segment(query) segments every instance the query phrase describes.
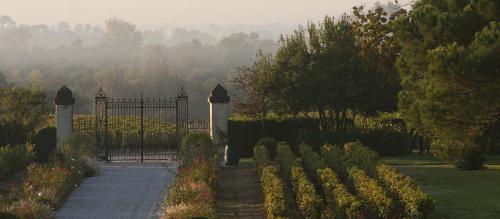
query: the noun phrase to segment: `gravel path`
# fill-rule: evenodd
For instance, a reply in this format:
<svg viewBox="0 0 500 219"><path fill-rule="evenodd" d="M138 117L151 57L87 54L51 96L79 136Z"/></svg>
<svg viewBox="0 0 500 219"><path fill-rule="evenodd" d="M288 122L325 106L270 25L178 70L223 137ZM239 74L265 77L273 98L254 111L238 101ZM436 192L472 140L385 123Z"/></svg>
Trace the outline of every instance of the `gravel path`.
<svg viewBox="0 0 500 219"><path fill-rule="evenodd" d="M117 218L121 219L132 218L158 218L159 212L167 187L172 181L175 175L176 168L158 163L117 163L103 163L101 166L101 174L95 177L87 178L83 181L79 188L75 189L63 206L57 213L57 218L103 218L110 219Z"/></svg>

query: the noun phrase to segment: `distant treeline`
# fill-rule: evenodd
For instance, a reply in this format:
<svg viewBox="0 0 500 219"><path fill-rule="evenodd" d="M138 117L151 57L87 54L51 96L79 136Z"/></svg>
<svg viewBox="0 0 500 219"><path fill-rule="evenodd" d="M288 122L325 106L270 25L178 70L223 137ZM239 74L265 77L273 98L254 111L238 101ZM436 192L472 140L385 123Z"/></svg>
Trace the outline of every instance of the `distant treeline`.
<svg viewBox="0 0 500 219"><path fill-rule="evenodd" d="M250 64L258 49L262 49L269 52L274 52L277 46L277 40L261 39L257 33L233 33L219 40L210 34L195 30L176 29L168 37L164 29L140 31L132 24L116 18L106 20L104 28L90 25L76 25L72 27L65 22L53 27L46 25L18 25L9 17L0 15L0 86L8 85L41 88L46 94L49 106L57 90L64 84L72 89L77 98L76 111L80 113L90 113L93 108L93 98L97 89L102 86L109 96L118 97L137 97L142 93L147 97L166 98L175 96L181 85L188 91L191 105L190 110L193 117L206 117L208 112L207 97L211 88L217 83L225 83L237 67Z"/></svg>

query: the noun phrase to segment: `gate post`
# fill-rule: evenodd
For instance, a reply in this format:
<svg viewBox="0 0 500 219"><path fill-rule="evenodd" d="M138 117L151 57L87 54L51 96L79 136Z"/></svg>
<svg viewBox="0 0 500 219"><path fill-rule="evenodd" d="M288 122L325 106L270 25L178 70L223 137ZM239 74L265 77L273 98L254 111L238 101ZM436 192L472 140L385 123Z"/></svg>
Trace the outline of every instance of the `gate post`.
<svg viewBox="0 0 500 219"><path fill-rule="evenodd" d="M211 91L211 96L207 99L210 104L210 136L217 145L222 145L218 149L220 158L224 157L224 163L230 166L237 165L238 161L238 153L236 149L228 146L228 128L229 106L230 98L227 93L227 90L219 84Z"/></svg>
<svg viewBox="0 0 500 219"><path fill-rule="evenodd" d="M73 104L75 103L75 99L73 98L71 90L65 86L58 90L57 95L54 101L56 108L56 132L57 146L57 150L60 151L63 143L72 133L73 125Z"/></svg>

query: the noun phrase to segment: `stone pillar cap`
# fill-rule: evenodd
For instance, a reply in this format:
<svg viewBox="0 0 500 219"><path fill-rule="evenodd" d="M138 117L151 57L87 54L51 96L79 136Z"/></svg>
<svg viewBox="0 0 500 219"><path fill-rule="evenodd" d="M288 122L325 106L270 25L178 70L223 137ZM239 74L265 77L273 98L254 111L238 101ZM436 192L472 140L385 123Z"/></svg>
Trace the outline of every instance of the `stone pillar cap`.
<svg viewBox="0 0 500 219"><path fill-rule="evenodd" d="M56 105L73 105L75 102L75 100L72 95L72 91L68 88L66 86L62 86L57 92L57 94L54 102L55 102Z"/></svg>
<svg viewBox="0 0 500 219"><path fill-rule="evenodd" d="M211 96L209 98L209 102L212 103L229 103L230 99L230 98L227 93L228 93L226 89L219 84L216 84L218 85L214 87L211 92Z"/></svg>

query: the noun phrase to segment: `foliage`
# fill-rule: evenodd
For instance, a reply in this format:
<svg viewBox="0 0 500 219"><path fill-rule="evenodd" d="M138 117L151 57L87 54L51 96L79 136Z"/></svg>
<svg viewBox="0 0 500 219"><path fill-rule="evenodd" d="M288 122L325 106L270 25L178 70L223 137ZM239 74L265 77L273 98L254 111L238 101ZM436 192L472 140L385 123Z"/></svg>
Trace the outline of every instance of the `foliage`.
<svg viewBox="0 0 500 219"><path fill-rule="evenodd" d="M333 170L329 168L317 169L317 174L320 182L321 188L323 191L326 203L327 203L327 208L331 208L335 213L335 218L361 218L363 214L363 204L360 200L350 193L345 185L341 183L341 182Z"/></svg>
<svg viewBox="0 0 500 219"><path fill-rule="evenodd" d="M291 178L297 204L302 214L306 218L319 218L319 212L322 200L316 192L313 184L309 181L307 176L303 168L298 166L292 168L292 173Z"/></svg>
<svg viewBox="0 0 500 219"><path fill-rule="evenodd" d="M175 181L169 186L169 194L165 201L165 206L162 217L165 218L187 218L198 217L215 218L215 189L217 178L217 159L213 144L207 134L191 133L183 138L181 146L182 163L179 167Z"/></svg>
<svg viewBox="0 0 500 219"><path fill-rule="evenodd" d="M500 26L498 22L500 15L500 2L484 0L468 1L452 0L421 0L416 3L408 16L401 17L395 24L395 34L402 49L397 62L397 66L402 78L402 90L399 95L399 108L403 117L408 124L427 136L433 137L434 143L434 149L440 157L456 162L457 167L465 169L479 169L482 165L481 154L485 152L485 147L479 143L479 139L490 126L497 124L500 119L500 92L498 88L500 84Z"/></svg>
<svg viewBox="0 0 500 219"><path fill-rule="evenodd" d="M254 148L254 157L256 164L258 175L261 176L263 168L264 168L270 165L269 153L264 145L256 145Z"/></svg>
<svg viewBox="0 0 500 219"><path fill-rule="evenodd" d="M262 188L265 198L264 204L266 209L267 214L267 218L273 219L274 218L286 218L287 205L285 200L284 187L283 183L279 176L277 168L274 166L267 166L262 169L261 184Z"/></svg>
<svg viewBox="0 0 500 219"><path fill-rule="evenodd" d="M39 130L35 133L31 139L31 143L34 144L36 159L39 162L48 162L51 155L53 155L55 151L57 142L56 141L56 128L54 127L48 127Z"/></svg>
<svg viewBox="0 0 500 219"><path fill-rule="evenodd" d="M351 183L356 191L359 197L366 201L368 209L370 215L376 215L380 218L389 218L393 215L394 207L394 201L390 198L389 194L385 191L383 187L378 184L375 180L370 177L362 170L355 166L353 166L348 168L348 172Z"/></svg>
<svg viewBox="0 0 500 219"><path fill-rule="evenodd" d="M278 143L278 141L273 138L269 137L260 138L258 142L257 140L257 145L262 145L266 147L268 152L269 152L269 156L271 160L275 160L274 159L276 156L276 151Z"/></svg>
<svg viewBox="0 0 500 219"><path fill-rule="evenodd" d="M29 138L35 131L38 128L42 125L46 118L48 112L44 102L45 96L41 90L35 89L29 89L8 87L6 88L0 88L0 145L15 144L22 144L27 142Z"/></svg>
<svg viewBox="0 0 500 219"><path fill-rule="evenodd" d="M272 85L274 74L272 58L271 54L264 54L262 50L259 50L256 57L256 60L251 67L241 67L237 70L238 74L232 79L236 89L243 91L246 97L243 101L237 102L235 105L237 110L241 113L252 115L256 115L261 119L262 131L265 134L265 120L267 115L271 109L273 102L271 96Z"/></svg>
<svg viewBox="0 0 500 219"><path fill-rule="evenodd" d="M384 184L386 188L397 195L399 201L403 204L403 208L401 208L402 214L403 217L414 218L426 218L429 212L433 210L435 203L433 199L427 194L422 191L410 177L404 175L399 173L393 168L385 164L381 164L376 167L377 175L378 180Z"/></svg>
<svg viewBox="0 0 500 219"><path fill-rule="evenodd" d="M21 199L13 202L3 209L3 210L11 215L2 215L2 212L0 212L0 217L7 219L33 219L37 218L44 219L50 219L55 218L55 215L51 208L46 204L33 199L28 198L24 199Z"/></svg>
<svg viewBox="0 0 500 219"><path fill-rule="evenodd" d="M363 146L360 142L352 142L344 145L344 150L347 160L350 164L355 165L371 174L375 172L374 169L377 164L378 164L379 160L378 154L374 151L368 148Z"/></svg>
<svg viewBox="0 0 500 219"><path fill-rule="evenodd" d="M26 197L43 202L47 203L52 207L57 207L61 202L74 188L78 187L80 183L85 175L85 162L79 160L69 159L67 160L59 161L49 165L32 164L28 166L26 178L24 182L23 191Z"/></svg>
<svg viewBox="0 0 500 219"><path fill-rule="evenodd" d="M25 144L27 145L9 146L10 145L0 147L0 179L4 178L11 174L24 169L34 158L33 149L33 145Z"/></svg>

